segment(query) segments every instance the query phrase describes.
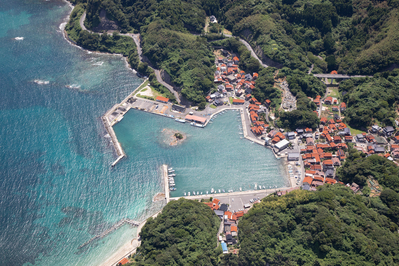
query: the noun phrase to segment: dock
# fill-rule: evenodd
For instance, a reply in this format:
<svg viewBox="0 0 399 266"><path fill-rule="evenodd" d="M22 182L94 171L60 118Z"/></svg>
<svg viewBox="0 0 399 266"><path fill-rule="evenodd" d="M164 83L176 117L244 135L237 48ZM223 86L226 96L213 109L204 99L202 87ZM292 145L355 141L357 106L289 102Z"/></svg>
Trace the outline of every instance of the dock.
<svg viewBox="0 0 399 266"><path fill-rule="evenodd" d="M121 220L116 223L111 227L99 235L96 236L85 242L85 243L78 247L78 249L80 249L86 246L92 242L98 239L100 239L111 233L125 224L127 224L126 223L136 227L140 226L141 223L138 222L130 219L126 219L126 218Z"/></svg>
<svg viewBox="0 0 399 266"><path fill-rule="evenodd" d="M168 169L166 164L163 164L162 167L162 171L164 186L164 191L166 202L167 204L170 200L170 193L169 189L168 174Z"/></svg>

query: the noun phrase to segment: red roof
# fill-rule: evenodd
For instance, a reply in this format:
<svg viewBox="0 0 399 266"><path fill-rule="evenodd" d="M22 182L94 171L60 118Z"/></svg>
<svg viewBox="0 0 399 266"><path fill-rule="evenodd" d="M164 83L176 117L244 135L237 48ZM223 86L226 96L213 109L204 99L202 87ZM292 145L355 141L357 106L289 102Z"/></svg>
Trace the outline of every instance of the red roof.
<svg viewBox="0 0 399 266"><path fill-rule="evenodd" d="M170 99L165 97L159 96L157 96L156 99L157 101L168 102L169 100Z"/></svg>
<svg viewBox="0 0 399 266"><path fill-rule="evenodd" d="M346 108L346 103L345 102L341 102L340 108L341 107L342 108Z"/></svg>
<svg viewBox="0 0 399 266"><path fill-rule="evenodd" d="M220 200L219 200L215 198L216 199L213 199L212 203L218 205L219 205Z"/></svg>
<svg viewBox="0 0 399 266"><path fill-rule="evenodd" d="M239 61L239 58L235 56L234 58L233 56L233 61Z"/></svg>
<svg viewBox="0 0 399 266"><path fill-rule="evenodd" d="M331 71L331 74L338 74L336 70L332 70L334 71Z"/></svg>
<svg viewBox="0 0 399 266"><path fill-rule="evenodd" d="M326 160L322 163L325 165L332 165L332 163L333 165L332 160Z"/></svg>
<svg viewBox="0 0 399 266"><path fill-rule="evenodd" d="M230 229L231 232L237 232L237 226L232 225Z"/></svg>
<svg viewBox="0 0 399 266"><path fill-rule="evenodd" d="M305 176L304 181L303 179L303 183L308 183L310 186L311 182L312 184L313 178L309 176Z"/></svg>
<svg viewBox="0 0 399 266"><path fill-rule="evenodd" d="M233 99L233 104L236 103L240 103L241 104L245 103L245 100L241 99Z"/></svg>
<svg viewBox="0 0 399 266"><path fill-rule="evenodd" d="M127 264L129 262L127 258L123 258L119 263L121 265Z"/></svg>

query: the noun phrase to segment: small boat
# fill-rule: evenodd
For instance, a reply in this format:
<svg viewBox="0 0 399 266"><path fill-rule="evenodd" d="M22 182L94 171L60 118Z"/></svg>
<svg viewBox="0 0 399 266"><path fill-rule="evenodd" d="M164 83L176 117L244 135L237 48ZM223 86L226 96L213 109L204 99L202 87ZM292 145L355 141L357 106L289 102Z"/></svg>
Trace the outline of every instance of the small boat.
<svg viewBox="0 0 399 266"><path fill-rule="evenodd" d="M239 190L242 191L242 188L240 186Z"/></svg>
<svg viewBox="0 0 399 266"><path fill-rule="evenodd" d="M229 193L233 192L233 190L228 190Z"/></svg>
<svg viewBox="0 0 399 266"><path fill-rule="evenodd" d="M186 121L185 119L180 119L176 118L175 121L183 123L187 122Z"/></svg>
<svg viewBox="0 0 399 266"><path fill-rule="evenodd" d="M221 191L222 190L218 189L218 192L221 193Z"/></svg>
<svg viewBox="0 0 399 266"><path fill-rule="evenodd" d="M168 168L168 171L172 171L174 169L172 168Z"/></svg>
<svg viewBox="0 0 399 266"><path fill-rule="evenodd" d="M263 189L265 189L265 186L263 186Z"/></svg>
<svg viewBox="0 0 399 266"><path fill-rule="evenodd" d="M214 189L212 187L211 192L212 193L214 193Z"/></svg>
<svg viewBox="0 0 399 266"><path fill-rule="evenodd" d="M195 192L196 191L193 191L193 195L196 195Z"/></svg>
<svg viewBox="0 0 399 266"><path fill-rule="evenodd" d="M255 182L255 189L257 189L257 184Z"/></svg>
<svg viewBox="0 0 399 266"><path fill-rule="evenodd" d="M197 190L197 195L199 195L199 192Z"/></svg>
<svg viewBox="0 0 399 266"><path fill-rule="evenodd" d="M184 192L184 196L186 196L186 192Z"/></svg>
<svg viewBox="0 0 399 266"><path fill-rule="evenodd" d="M188 192L188 196L190 196L190 192Z"/></svg>
<svg viewBox="0 0 399 266"><path fill-rule="evenodd" d="M201 192L200 194L202 195L204 193Z"/></svg>
<svg viewBox="0 0 399 266"><path fill-rule="evenodd" d="M225 193L225 191L226 190L222 189L222 192Z"/></svg>
<svg viewBox="0 0 399 266"><path fill-rule="evenodd" d="M206 191L207 196L208 195L208 191Z"/></svg>
<svg viewBox="0 0 399 266"><path fill-rule="evenodd" d="M176 171L172 169L173 170L168 170L169 173L172 173Z"/></svg>
<svg viewBox="0 0 399 266"><path fill-rule="evenodd" d="M177 175L175 174L172 174L168 175L168 177L175 177Z"/></svg>
<svg viewBox="0 0 399 266"><path fill-rule="evenodd" d="M175 191L176 189L177 188L174 187L170 188L170 191Z"/></svg>
<svg viewBox="0 0 399 266"><path fill-rule="evenodd" d="M204 125L196 123L193 123L190 125L202 128L204 128Z"/></svg>

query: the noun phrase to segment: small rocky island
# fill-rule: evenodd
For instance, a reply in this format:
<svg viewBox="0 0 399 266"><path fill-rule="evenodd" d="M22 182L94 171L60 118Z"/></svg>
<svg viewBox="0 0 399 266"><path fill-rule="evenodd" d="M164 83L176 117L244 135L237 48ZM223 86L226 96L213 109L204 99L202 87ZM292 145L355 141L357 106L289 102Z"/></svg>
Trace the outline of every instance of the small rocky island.
<svg viewBox="0 0 399 266"><path fill-rule="evenodd" d="M175 146L182 143L187 138L186 134L183 133L176 130L166 128L162 130L163 138L163 142L166 144L170 146Z"/></svg>

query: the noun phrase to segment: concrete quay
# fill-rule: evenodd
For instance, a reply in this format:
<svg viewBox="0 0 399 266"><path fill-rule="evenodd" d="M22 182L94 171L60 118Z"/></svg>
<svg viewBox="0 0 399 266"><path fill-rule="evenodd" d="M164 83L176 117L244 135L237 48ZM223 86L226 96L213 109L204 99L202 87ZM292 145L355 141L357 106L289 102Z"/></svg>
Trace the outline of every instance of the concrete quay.
<svg viewBox="0 0 399 266"><path fill-rule="evenodd" d="M122 119L124 114L131 108L131 104L127 101L132 98L137 89L141 87L142 84L147 81L147 79L131 93L120 103L116 104L103 115L101 119L107 132L111 139L117 155L118 157L110 166L113 167L122 159L126 156L126 155L119 142L113 129L113 125L114 125ZM121 112L116 111L120 110ZM118 113L115 115L113 114Z"/></svg>
<svg viewBox="0 0 399 266"><path fill-rule="evenodd" d="M168 169L166 164L165 164L163 165L162 166L162 171L164 186L164 191L166 202L167 204L170 200L170 193L169 189L168 174Z"/></svg>

